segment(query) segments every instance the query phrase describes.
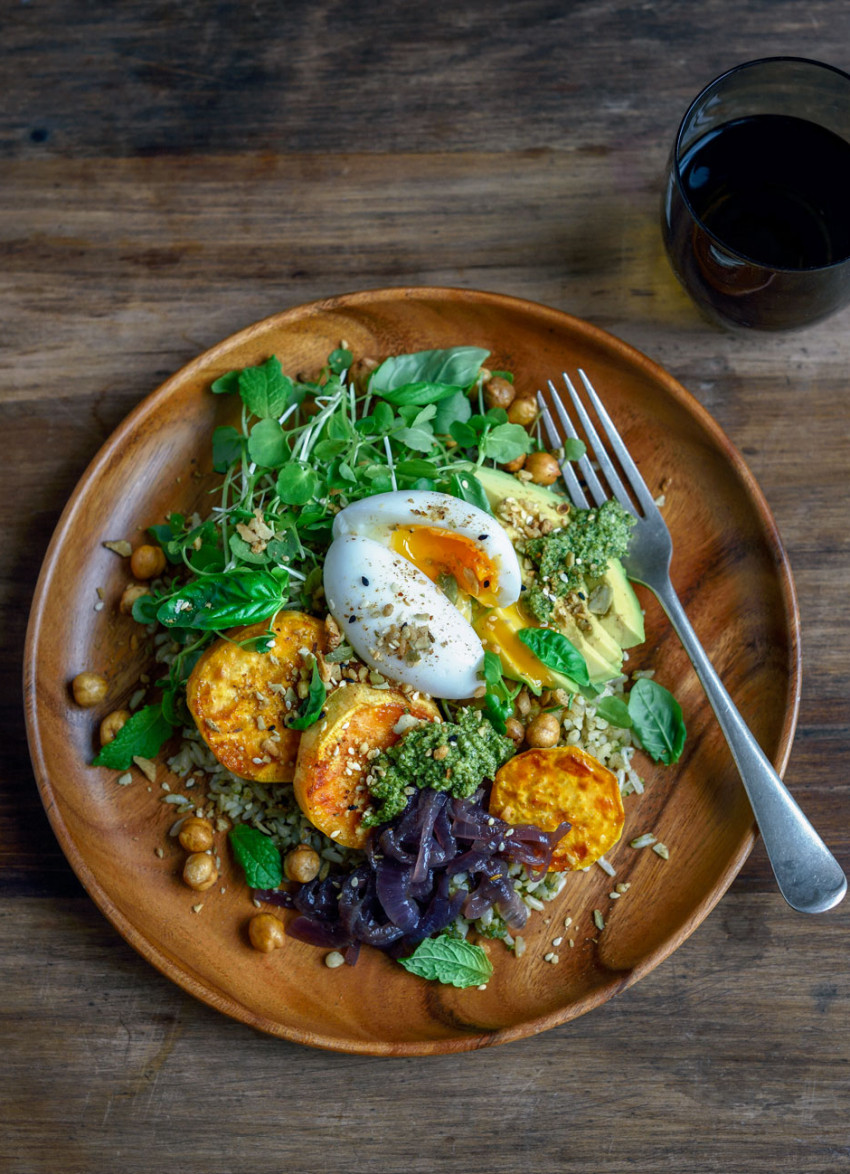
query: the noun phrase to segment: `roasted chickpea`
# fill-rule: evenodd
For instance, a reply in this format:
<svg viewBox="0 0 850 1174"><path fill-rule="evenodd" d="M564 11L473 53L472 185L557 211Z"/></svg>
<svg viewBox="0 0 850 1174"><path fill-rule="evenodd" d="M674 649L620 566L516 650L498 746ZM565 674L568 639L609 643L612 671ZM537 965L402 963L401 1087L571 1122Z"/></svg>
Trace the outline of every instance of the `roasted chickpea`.
<svg viewBox="0 0 850 1174"><path fill-rule="evenodd" d="M524 427L528 427L536 421L538 413L538 406L536 400L531 397L516 397L508 409L508 422L520 424Z"/></svg>
<svg viewBox="0 0 850 1174"><path fill-rule="evenodd" d="M560 469L557 460L551 454L544 452L536 452L529 455L526 460L525 471L531 475L531 479L534 483L545 486L553 484L560 475Z"/></svg>
<svg viewBox="0 0 850 1174"><path fill-rule="evenodd" d="M522 454L511 461L506 463L501 466L506 472L514 473L523 468L526 462L526 454Z"/></svg>
<svg viewBox="0 0 850 1174"><path fill-rule="evenodd" d="M136 583L130 583L125 588L122 594L119 604L119 610L122 615L132 615L133 604L141 597L150 593L149 587Z"/></svg>
<svg viewBox="0 0 850 1174"><path fill-rule="evenodd" d="M105 746L114 739L117 734L131 717L131 711L124 709L114 711L109 714L101 721L99 729L99 737L101 746Z"/></svg>
<svg viewBox="0 0 850 1174"><path fill-rule="evenodd" d="M321 864L319 855L313 848L306 844L299 844L286 855L284 862L284 872L287 879L299 883L306 883L314 879L318 874Z"/></svg>
<svg viewBox="0 0 850 1174"><path fill-rule="evenodd" d="M506 733L516 745L521 744L525 737L525 728L519 720L513 717L509 717L506 722Z"/></svg>
<svg viewBox="0 0 850 1174"><path fill-rule="evenodd" d="M250 942L254 949L265 953L269 953L283 946L285 941L285 932L283 923L275 916L269 913L258 913L250 920L248 928Z"/></svg>
<svg viewBox="0 0 850 1174"><path fill-rule="evenodd" d="M107 690L107 681L102 675L87 671L77 674L72 682L72 691L75 702L79 705L87 708L99 704L105 697Z"/></svg>
<svg viewBox="0 0 850 1174"><path fill-rule="evenodd" d="M182 875L185 884L192 889L198 891L205 891L214 885L218 878L218 871L214 858L205 852L196 852L187 857L184 866Z"/></svg>
<svg viewBox="0 0 850 1174"><path fill-rule="evenodd" d="M526 741L529 746L535 748L545 748L555 746L560 738L560 723L557 717L551 713L541 713L530 722L525 732Z"/></svg>
<svg viewBox="0 0 850 1174"><path fill-rule="evenodd" d="M485 405L490 409L495 408L508 409L517 396L514 386L507 380L498 376L494 376L483 386L483 396Z"/></svg>
<svg viewBox="0 0 850 1174"><path fill-rule="evenodd" d="M196 816L188 816L181 826L178 835L179 842L184 849L191 853L204 853L214 845L214 835L213 828L210 822L204 818Z"/></svg>
<svg viewBox="0 0 850 1174"><path fill-rule="evenodd" d="M166 569L166 556L161 547L148 544L143 544L134 550L130 564L132 574L136 579L147 580L157 577Z"/></svg>

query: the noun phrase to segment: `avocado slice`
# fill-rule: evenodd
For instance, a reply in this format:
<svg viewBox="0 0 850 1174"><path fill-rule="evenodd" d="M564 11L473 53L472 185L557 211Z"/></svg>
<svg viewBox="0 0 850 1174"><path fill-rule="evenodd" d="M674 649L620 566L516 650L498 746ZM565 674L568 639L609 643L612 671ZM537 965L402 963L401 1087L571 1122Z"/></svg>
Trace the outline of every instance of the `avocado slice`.
<svg viewBox="0 0 850 1174"><path fill-rule="evenodd" d="M645 639L644 620L642 609L620 560L611 558L609 562L604 577L589 585L589 598L592 611L595 593L600 592L596 599L597 604L603 604L606 598L605 587L610 589L610 603L603 613L593 613L600 626L614 639L622 650L643 643Z"/></svg>
<svg viewBox="0 0 850 1174"><path fill-rule="evenodd" d="M529 512L560 527L566 524L569 502L565 496L530 482L522 482L509 473L488 467L477 468L474 474L483 487L491 506L495 507L506 498L513 497L521 504L525 503ZM510 527L505 526L509 533Z"/></svg>

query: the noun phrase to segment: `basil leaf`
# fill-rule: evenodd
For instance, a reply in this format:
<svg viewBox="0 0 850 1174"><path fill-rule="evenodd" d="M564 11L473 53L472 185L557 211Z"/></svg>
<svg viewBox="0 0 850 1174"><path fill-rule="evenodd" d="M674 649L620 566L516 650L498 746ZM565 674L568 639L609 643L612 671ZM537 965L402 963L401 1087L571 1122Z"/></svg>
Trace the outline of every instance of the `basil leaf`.
<svg viewBox="0 0 850 1174"><path fill-rule="evenodd" d="M229 842L237 860L243 869L247 883L253 889L269 890L277 888L282 883L283 875L280 854L270 837L257 829L244 824L237 824L229 833Z"/></svg>
<svg viewBox="0 0 850 1174"><path fill-rule="evenodd" d="M669 691L650 678L641 678L635 682L630 691L628 706L633 728L644 750L656 761L672 764L680 758L686 738L686 729L680 705Z"/></svg>
<svg viewBox="0 0 850 1174"><path fill-rule="evenodd" d="M238 384L241 397L246 406L252 414L260 418L277 418L283 414L290 402L290 397L294 389L293 381L282 372L281 363L274 355L259 366L245 368L239 375Z"/></svg>
<svg viewBox="0 0 850 1174"><path fill-rule="evenodd" d="M493 972L492 964L482 947L457 938L442 935L423 940L409 958L399 959L400 964L411 973L420 977L460 988L479 986L487 982Z"/></svg>
<svg viewBox="0 0 850 1174"><path fill-rule="evenodd" d="M168 627L180 626L206 630L219 630L237 625L254 623L274 615L284 604L287 595L288 577L285 573L283 581L264 571L237 571L226 573L206 575L188 584L162 602L157 611L158 621Z"/></svg>
<svg viewBox="0 0 850 1174"><path fill-rule="evenodd" d="M243 449L244 438L241 432L231 426L222 426L215 429L212 440L213 471L224 473L231 464L241 458Z"/></svg>
<svg viewBox="0 0 850 1174"><path fill-rule="evenodd" d="M449 433L452 426L464 423L469 419L472 413L472 408L469 397L463 389L455 392L438 403L433 423L435 433L442 435Z"/></svg>
<svg viewBox="0 0 850 1174"><path fill-rule="evenodd" d="M316 664L314 664L308 693L300 714L296 717L286 717L285 722L288 728L296 730L303 730L311 725L321 717L327 694L327 689L322 681Z"/></svg>
<svg viewBox="0 0 850 1174"><path fill-rule="evenodd" d="M570 678L579 686L591 687L587 663L580 652L566 636L552 629L530 628L519 630L518 635L520 640L544 665Z"/></svg>
<svg viewBox="0 0 850 1174"><path fill-rule="evenodd" d="M450 495L474 505L492 516L493 512L487 495L480 481L473 475L453 473L448 480L445 491Z"/></svg>
<svg viewBox="0 0 850 1174"><path fill-rule="evenodd" d="M532 440L525 428L518 424L504 423L495 426L480 439L479 450L486 458L501 464L510 462L520 456L531 452L533 445Z"/></svg>
<svg viewBox="0 0 850 1174"><path fill-rule="evenodd" d="M250 429L247 448L249 458L259 466L267 468L278 468L286 463L290 456L288 436L276 419L267 418L260 421Z"/></svg>
<svg viewBox="0 0 850 1174"><path fill-rule="evenodd" d="M283 503L290 505L306 505L315 495L318 489L319 483L316 473L308 464L298 461L290 461L282 466L277 482L277 493Z"/></svg>
<svg viewBox="0 0 850 1174"><path fill-rule="evenodd" d="M630 729L633 724L626 701L618 696L608 696L599 699L595 704L597 714L611 725L621 729Z"/></svg>
<svg viewBox="0 0 850 1174"><path fill-rule="evenodd" d="M121 770L125 770L130 767L135 756L153 759L172 732L172 725L163 713L162 705L158 703L143 708L133 715L118 732L113 740L102 747L99 753L93 761L93 765Z"/></svg>
<svg viewBox="0 0 850 1174"><path fill-rule="evenodd" d="M457 390L469 387L478 376L481 367L490 352L470 345L439 350L424 351L389 357L372 374L369 381L369 392L393 403L432 403L453 396Z"/></svg>

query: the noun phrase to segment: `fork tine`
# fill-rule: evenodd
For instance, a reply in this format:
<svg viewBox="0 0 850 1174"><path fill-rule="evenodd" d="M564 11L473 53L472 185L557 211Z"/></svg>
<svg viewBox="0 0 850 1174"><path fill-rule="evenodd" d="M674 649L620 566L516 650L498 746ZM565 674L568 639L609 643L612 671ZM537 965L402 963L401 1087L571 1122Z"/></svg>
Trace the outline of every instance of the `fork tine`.
<svg viewBox="0 0 850 1174"><path fill-rule="evenodd" d="M570 497L574 505L580 508L588 508L588 500L574 471L571 463L565 460L560 465L563 477ZM553 447L561 447L562 440L556 429L554 421L541 393L537 392L537 398L542 420L550 443ZM558 404L558 397L550 381L550 387L554 395L553 403Z"/></svg>
<svg viewBox="0 0 850 1174"><path fill-rule="evenodd" d="M654 512L657 508L654 500L638 468L621 438L607 411L583 370L579 368L579 373L590 401L606 433L610 445L618 459L633 491L643 510L647 513ZM621 481L612 466L612 471L618 482ZM612 464L606 455L607 465ZM606 469L606 476L611 477Z"/></svg>
<svg viewBox="0 0 850 1174"><path fill-rule="evenodd" d="M576 462L584 477L596 506L601 506L607 499L609 495L600 482L586 453ZM558 416L568 435L575 439L581 440L563 403L550 382L550 387L556 397L555 403ZM563 377L575 405L577 403L575 390L567 375L563 372ZM581 405L578 405L581 420Z"/></svg>
<svg viewBox="0 0 850 1174"><path fill-rule="evenodd" d="M564 380L575 410L584 430L591 448L608 483L614 496L622 506L634 514L634 507L598 433L595 428L585 407L567 374L563 373Z"/></svg>

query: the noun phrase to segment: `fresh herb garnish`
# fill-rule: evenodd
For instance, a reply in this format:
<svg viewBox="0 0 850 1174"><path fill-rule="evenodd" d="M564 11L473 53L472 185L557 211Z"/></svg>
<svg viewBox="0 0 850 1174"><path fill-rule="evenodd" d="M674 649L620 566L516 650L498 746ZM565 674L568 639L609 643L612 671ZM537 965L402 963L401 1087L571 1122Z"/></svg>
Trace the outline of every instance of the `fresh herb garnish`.
<svg viewBox="0 0 850 1174"><path fill-rule="evenodd" d="M493 972L492 963L482 947L462 939L442 935L421 941L413 954L407 958L399 959L401 965L411 973L422 978L461 988L477 987L487 983Z"/></svg>
<svg viewBox="0 0 850 1174"><path fill-rule="evenodd" d="M300 713L296 716L287 717L285 723L290 729L303 730L313 724L321 717L327 694L326 686L322 681L316 664L314 662L308 693Z"/></svg>
<svg viewBox="0 0 850 1174"><path fill-rule="evenodd" d="M576 646L563 634L552 629L531 628L519 630L518 635L520 640L544 665L569 678L581 688L596 692L596 688L591 682L586 660Z"/></svg>
<svg viewBox="0 0 850 1174"><path fill-rule="evenodd" d="M503 736L506 732L506 722L513 715L515 699L522 687L522 683L518 683L513 690L506 684L503 676L501 659L498 654L491 651L484 651L483 675L487 690L484 696L484 710L495 730Z"/></svg>
<svg viewBox="0 0 850 1174"><path fill-rule="evenodd" d="M644 750L656 761L672 764L680 758L686 738L686 730L681 707L673 695L665 688L650 678L640 678L633 685L629 695L628 708L633 730L637 735Z"/></svg>
<svg viewBox="0 0 850 1174"><path fill-rule="evenodd" d="M246 824L238 824L229 831L229 841L235 855L245 874L247 884L253 889L270 890L277 888L282 882L283 877L280 853L269 836Z"/></svg>
<svg viewBox="0 0 850 1174"><path fill-rule="evenodd" d="M203 576L177 590L161 602L156 613L158 621L168 627L181 627L204 630L221 630L238 625L254 623L268 618L283 607L287 598L288 576L277 577L264 571L235 570L230 572Z"/></svg>
<svg viewBox="0 0 850 1174"><path fill-rule="evenodd" d="M633 723L626 700L618 696L607 696L599 699L596 703L596 714L611 725L621 729L630 729Z"/></svg>
<svg viewBox="0 0 850 1174"><path fill-rule="evenodd" d="M145 707L133 715L118 732L113 740L104 745L93 761L93 765L121 770L131 767L134 757L154 758L173 731L173 725L164 714L162 705L157 703Z"/></svg>

